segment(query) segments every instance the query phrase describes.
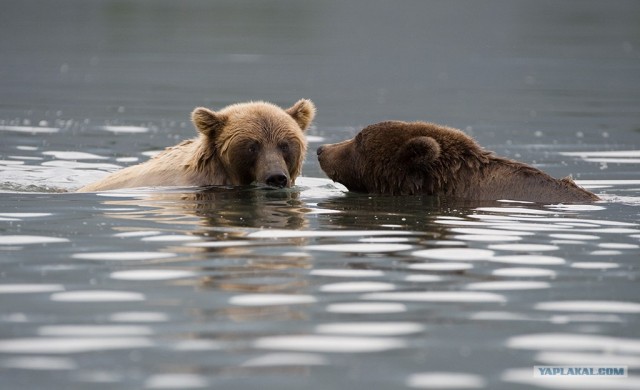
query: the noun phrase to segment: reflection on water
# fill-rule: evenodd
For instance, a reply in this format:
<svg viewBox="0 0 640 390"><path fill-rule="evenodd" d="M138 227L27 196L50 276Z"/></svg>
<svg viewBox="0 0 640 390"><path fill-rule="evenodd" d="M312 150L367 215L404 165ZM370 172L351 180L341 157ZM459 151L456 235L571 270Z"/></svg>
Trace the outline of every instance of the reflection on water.
<svg viewBox="0 0 640 390"><path fill-rule="evenodd" d="M3 4L0 23L0 86L0 387L10 389L427 389L640 388L638 265L640 246L639 108L640 36L637 26L640 4L634 0L563 2L516 0L424 2L368 1L138 1L25 0ZM433 121L463 129L492 151L536 165L558 178L571 174L578 183L601 195L604 201L586 205L546 205L514 201L478 202L430 197L390 197L351 193L324 178L313 152L320 145L353 137L364 125L388 119ZM222 107L235 102L262 99L279 103L311 97L318 106L318 119L307 135L310 150L295 188L286 190L244 187L130 189L78 195L71 191L121 167L147 160L168 146L196 135L187 115L196 106ZM629 367L628 378L535 378L533 365L620 365Z"/></svg>
<svg viewBox="0 0 640 390"><path fill-rule="evenodd" d="M41 235L6 234L2 240L4 279L0 291L9 300L0 318L2 329L16 329L0 340L0 366L15 373L17 384L25 371L36 384L67 371L66 380L57 379L62 386L97 385L155 388L208 388L224 378L230 385L268 375L276 383L323 383L328 378L344 378L353 363L371 367L381 364L397 373L391 377L382 372L368 372L367 379L386 386L423 388L446 383L462 388L500 388L540 384L530 374L534 364L627 365L634 372L640 358L634 324L640 313L636 287L640 224L632 218L603 219L610 207L636 211L636 207L602 203L589 208L500 202L455 205L452 201L414 197L397 198L350 194L326 180L300 178L299 187L289 190L228 188L113 191L95 194L5 194L4 222ZM38 228L61 211L41 212L34 205L43 201L78 202L74 215L60 221L65 229ZM613 389L635 385L635 374L605 384ZM13 212L13 205L26 203L33 213ZM102 222L83 231L82 227L94 218ZM104 365L100 356L108 356L110 365ZM456 372L445 366L455 361Z"/></svg>

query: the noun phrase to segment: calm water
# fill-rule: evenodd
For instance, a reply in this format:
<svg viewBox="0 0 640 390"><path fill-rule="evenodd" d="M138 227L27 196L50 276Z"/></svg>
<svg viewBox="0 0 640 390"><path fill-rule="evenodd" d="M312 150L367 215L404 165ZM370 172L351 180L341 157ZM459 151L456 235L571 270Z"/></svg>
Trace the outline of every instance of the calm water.
<svg viewBox="0 0 640 390"><path fill-rule="evenodd" d="M556 388L640 389L640 304L638 288L640 241L640 3L633 1L455 1L444 2L152 1L23 1L3 6L0 21L0 367L1 389L183 389L196 388L335 389L472 388L503 389ZM541 205L507 201L472 203L425 197L384 197L349 193L325 178L314 156L316 146L352 137L363 125L386 119L427 120L459 127L497 153L533 164L560 178L571 173L578 182L601 195L605 201L587 205ZM68 192L117 168L142 161L163 148L195 134L187 115L198 104L218 108L234 102L262 99L286 106L303 97L312 98L320 110L309 135L310 151L297 187L286 191L244 187L138 189L90 194ZM534 379L533 365L628 365L628 378Z"/></svg>

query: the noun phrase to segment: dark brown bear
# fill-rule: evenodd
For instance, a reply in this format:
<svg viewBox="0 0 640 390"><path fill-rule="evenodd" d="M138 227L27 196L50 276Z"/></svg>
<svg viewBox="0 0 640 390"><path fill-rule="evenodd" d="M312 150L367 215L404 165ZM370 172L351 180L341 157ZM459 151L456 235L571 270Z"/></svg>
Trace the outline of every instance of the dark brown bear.
<svg viewBox="0 0 640 390"><path fill-rule="evenodd" d="M351 191L395 195L427 194L478 200L491 200L508 199L547 203L570 202L586 202L599 200L598 196L576 185L571 178L556 179L538 169L523 163L496 156L478 145L473 139L457 129L421 122L387 121L368 126L354 138L340 143L321 146L316 152L322 169L331 179L344 185Z"/></svg>

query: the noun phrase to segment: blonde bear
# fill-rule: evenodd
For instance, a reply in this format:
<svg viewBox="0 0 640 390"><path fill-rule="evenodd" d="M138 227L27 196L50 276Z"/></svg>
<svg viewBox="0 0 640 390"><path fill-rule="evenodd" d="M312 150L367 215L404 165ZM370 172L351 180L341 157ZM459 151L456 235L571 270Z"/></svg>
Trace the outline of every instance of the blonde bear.
<svg viewBox="0 0 640 390"><path fill-rule="evenodd" d="M283 188L292 186L300 174L307 147L304 132L311 124L316 110L312 100L301 99L286 110L268 102L253 102L233 104L216 112L200 106L192 112L191 119L199 134L197 138L186 140L164 151L146 162L117 171L98 181L80 188L78 192L90 192L134 187L167 186L245 185L254 184Z"/></svg>

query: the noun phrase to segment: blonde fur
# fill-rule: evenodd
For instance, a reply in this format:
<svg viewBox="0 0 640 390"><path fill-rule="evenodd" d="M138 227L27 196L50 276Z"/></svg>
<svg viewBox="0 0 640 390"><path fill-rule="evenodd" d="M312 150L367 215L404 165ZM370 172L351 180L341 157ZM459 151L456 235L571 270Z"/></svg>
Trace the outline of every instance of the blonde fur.
<svg viewBox="0 0 640 390"><path fill-rule="evenodd" d="M265 101L233 104L217 112L201 107L195 109L192 114L192 120L199 133L198 137L180 143L167 149L146 162L117 171L98 181L80 188L77 192L89 192L122 188L160 186L242 185L265 181L260 175L264 167L256 166L252 176L251 167L241 166L244 162L235 160L233 149L243 142L254 142L262 148L256 161L263 161L266 157L276 169L282 169L291 186L300 173L306 149L306 142L304 132L312 122L316 112L314 104L310 100L302 99L286 110ZM287 142L295 151L296 155L285 157L278 155L278 142Z"/></svg>

